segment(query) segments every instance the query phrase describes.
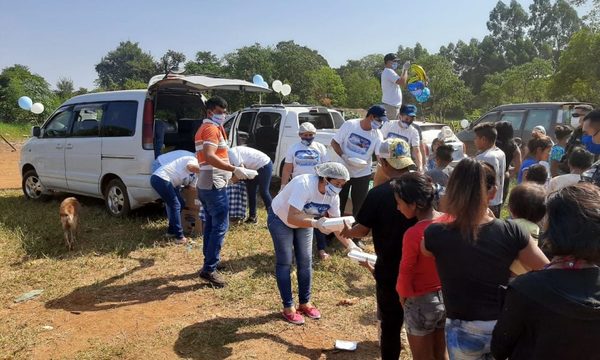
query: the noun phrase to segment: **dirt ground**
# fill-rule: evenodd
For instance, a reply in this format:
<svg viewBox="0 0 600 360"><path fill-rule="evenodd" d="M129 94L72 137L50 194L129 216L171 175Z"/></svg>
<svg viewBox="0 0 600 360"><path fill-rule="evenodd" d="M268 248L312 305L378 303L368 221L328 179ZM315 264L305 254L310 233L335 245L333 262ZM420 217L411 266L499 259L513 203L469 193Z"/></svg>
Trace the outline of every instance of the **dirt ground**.
<svg viewBox="0 0 600 360"><path fill-rule="evenodd" d="M18 166L21 144L12 143L18 151L12 151L12 148L2 141L0 141L0 170L0 189L13 189L21 187L21 178Z"/></svg>

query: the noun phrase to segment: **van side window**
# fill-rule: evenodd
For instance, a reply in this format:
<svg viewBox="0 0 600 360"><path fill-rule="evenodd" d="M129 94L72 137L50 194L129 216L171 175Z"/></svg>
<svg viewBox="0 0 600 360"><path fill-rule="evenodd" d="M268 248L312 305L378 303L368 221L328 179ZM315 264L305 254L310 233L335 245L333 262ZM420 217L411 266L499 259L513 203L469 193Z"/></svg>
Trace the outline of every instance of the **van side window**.
<svg viewBox="0 0 600 360"><path fill-rule="evenodd" d="M237 130L241 132L250 133L256 116L257 112L251 111L253 112L245 112L241 115L237 128Z"/></svg>
<svg viewBox="0 0 600 360"><path fill-rule="evenodd" d="M61 111L54 115L54 116L46 125L43 130L43 138L56 138L67 137L72 117L72 112L70 108L66 108Z"/></svg>
<svg viewBox="0 0 600 360"><path fill-rule="evenodd" d="M105 104L91 104L87 105L76 106L74 110L74 119L71 132L71 137L97 137L99 134L99 125L104 112L103 105Z"/></svg>
<svg viewBox="0 0 600 360"><path fill-rule="evenodd" d="M317 129L333 129L334 127L333 119L330 113L315 113L309 112L311 113L301 113L298 115L299 119L299 125L305 122L309 122L313 124Z"/></svg>
<svg viewBox="0 0 600 360"><path fill-rule="evenodd" d="M489 113L487 114L478 121L477 120L477 125L489 122L495 122L497 118L497 113L495 112L491 113Z"/></svg>
<svg viewBox="0 0 600 360"><path fill-rule="evenodd" d="M345 121L341 114L337 112L332 112L331 114L333 118L335 127L337 129L341 128Z"/></svg>
<svg viewBox="0 0 600 360"><path fill-rule="evenodd" d="M137 115L138 103L135 101L120 101L116 102L109 102L107 106L105 114L102 120L101 131L101 136L106 137L122 137L133 136L135 132Z"/></svg>
<svg viewBox="0 0 600 360"><path fill-rule="evenodd" d="M506 111L508 112L503 112L501 116L501 121L505 121L510 122L515 132L519 132L521 128L523 120L524 115L524 111Z"/></svg>
<svg viewBox="0 0 600 360"><path fill-rule="evenodd" d="M549 109L540 109L538 110L529 110L525 126L524 131L528 132L532 131L534 127L540 125L544 127L548 133L550 132L552 123L552 116L555 110Z"/></svg>

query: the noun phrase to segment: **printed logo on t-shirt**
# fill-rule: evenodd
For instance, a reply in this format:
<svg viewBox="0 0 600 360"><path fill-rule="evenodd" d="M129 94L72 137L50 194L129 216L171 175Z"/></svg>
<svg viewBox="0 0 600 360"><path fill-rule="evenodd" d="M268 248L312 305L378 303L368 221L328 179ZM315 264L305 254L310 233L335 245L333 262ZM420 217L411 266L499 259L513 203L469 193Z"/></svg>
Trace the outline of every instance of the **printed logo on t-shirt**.
<svg viewBox="0 0 600 360"><path fill-rule="evenodd" d="M346 145L347 149L353 152L362 155L366 155L371 145L371 140L354 133L351 133L349 137Z"/></svg>
<svg viewBox="0 0 600 360"><path fill-rule="evenodd" d="M315 166L319 163L320 155L317 151L309 149L304 150L300 150L296 151L294 155L295 163L298 166L305 167L309 167Z"/></svg>
<svg viewBox="0 0 600 360"><path fill-rule="evenodd" d="M308 202L304 207L303 210L305 214L316 216L325 216L329 209L330 209L330 205L328 204L320 204L312 202Z"/></svg>
<svg viewBox="0 0 600 360"><path fill-rule="evenodd" d="M386 139L394 138L398 138L403 140L407 142L408 144L409 140L407 137L396 133L390 132L388 134Z"/></svg>

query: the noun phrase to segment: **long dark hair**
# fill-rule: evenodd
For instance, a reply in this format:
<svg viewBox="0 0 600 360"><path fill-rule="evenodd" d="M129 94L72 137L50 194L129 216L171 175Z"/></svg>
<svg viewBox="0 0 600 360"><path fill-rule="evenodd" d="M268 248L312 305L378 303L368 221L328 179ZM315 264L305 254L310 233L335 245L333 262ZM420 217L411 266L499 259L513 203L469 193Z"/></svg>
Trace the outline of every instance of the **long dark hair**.
<svg viewBox="0 0 600 360"><path fill-rule="evenodd" d="M407 204L416 204L417 209L422 210L429 210L432 206L435 196L435 189L432 179L427 175L417 172L413 172L404 174L392 182L392 184L395 194Z"/></svg>
<svg viewBox="0 0 600 360"><path fill-rule="evenodd" d="M488 191L491 186L495 185L495 172L492 166L486 166L482 163L470 158L465 158L458 163L450 176L443 201L445 211L455 219L448 225L459 230L464 238L475 241L477 237L478 228L480 221L486 214L488 203ZM490 178L493 173L494 181Z"/></svg>

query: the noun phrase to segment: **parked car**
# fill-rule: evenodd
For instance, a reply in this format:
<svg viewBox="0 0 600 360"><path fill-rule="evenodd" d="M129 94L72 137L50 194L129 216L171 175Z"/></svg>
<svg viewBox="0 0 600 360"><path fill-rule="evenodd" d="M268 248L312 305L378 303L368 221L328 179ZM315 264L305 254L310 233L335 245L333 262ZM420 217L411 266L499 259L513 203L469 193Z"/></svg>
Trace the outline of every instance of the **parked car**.
<svg viewBox="0 0 600 360"><path fill-rule="evenodd" d="M502 105L492 109L486 113L477 120L471 123L462 131L456 135L466 146L466 150L469 155L473 155L477 152L473 142L474 138L473 128L477 125L487 122L509 121L513 126L514 132L514 136L522 139L522 143L525 144L531 139L531 132L534 127L540 125L544 127L548 135L554 138L554 126L557 124L564 124L571 125L571 113L574 106L585 103L575 102L546 102L542 103L530 103Z"/></svg>
<svg viewBox="0 0 600 360"><path fill-rule="evenodd" d="M444 143L452 146L454 150L453 155L453 162L451 165L456 163L465 157L465 146L463 142L458 139L458 138L447 125L438 123L415 121L413 124L419 132L422 140L426 145L425 160L431 153L431 146L434 139L439 137L443 139ZM439 135L446 126L444 137Z"/></svg>
<svg viewBox="0 0 600 360"><path fill-rule="evenodd" d="M230 146L247 146L255 148L267 154L274 163L273 170L273 176L281 176L283 166L288 147L300 141L298 134L299 125L304 122L310 122L318 129L314 140L328 147L328 160L340 160L330 147L335 131L344 123L344 119L340 112L323 107L306 105L263 104L250 106L234 114L225 122L224 126L229 137Z"/></svg>
<svg viewBox="0 0 600 360"><path fill-rule="evenodd" d="M194 151L194 134L205 117L205 100L203 93L209 90L227 90L257 92L265 92L269 90L241 80L213 78L204 76L157 75L150 80L148 89L94 93L73 97L60 106L45 122L41 127L32 127L32 137L22 146L20 164L22 176L22 189L27 198L37 200L42 199L53 192L61 191L104 199L109 213L115 216L124 216L131 210L157 200L159 196L150 185L151 165L155 157L154 145L163 143L166 148ZM158 125L165 130L164 137L159 136Z"/></svg>

